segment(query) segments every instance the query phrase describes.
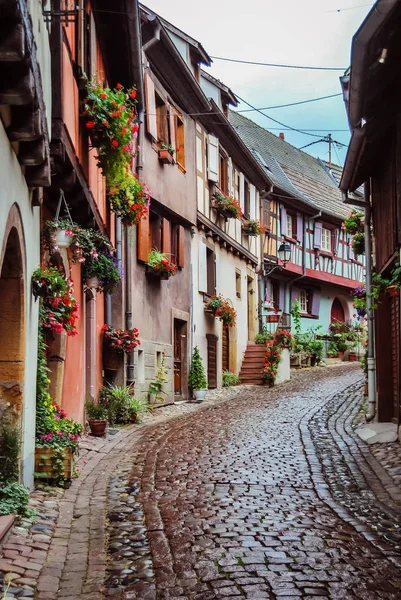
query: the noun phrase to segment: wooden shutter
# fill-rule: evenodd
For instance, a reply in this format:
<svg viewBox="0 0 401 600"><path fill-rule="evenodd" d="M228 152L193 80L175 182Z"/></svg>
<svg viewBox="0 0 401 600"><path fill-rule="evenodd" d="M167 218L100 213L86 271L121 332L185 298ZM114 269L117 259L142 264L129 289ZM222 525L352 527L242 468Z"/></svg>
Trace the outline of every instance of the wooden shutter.
<svg viewBox="0 0 401 600"><path fill-rule="evenodd" d="M158 140L162 142L167 145L169 144L168 126L168 122L169 116L167 107L164 103L163 105L157 107L157 120Z"/></svg>
<svg viewBox="0 0 401 600"><path fill-rule="evenodd" d="M298 300L300 291L300 288L296 286L293 286L291 290L291 307L292 307L294 303Z"/></svg>
<svg viewBox="0 0 401 600"><path fill-rule="evenodd" d="M162 252L168 255L172 254L171 253L171 224L169 220L165 218L163 218L162 223Z"/></svg>
<svg viewBox="0 0 401 600"><path fill-rule="evenodd" d="M184 120L177 114L175 118L176 130L176 161L185 171L185 131Z"/></svg>
<svg viewBox="0 0 401 600"><path fill-rule="evenodd" d="M170 138L169 142L172 147L176 150L176 134L175 136L176 128L176 118L175 113L173 107L169 106L169 122Z"/></svg>
<svg viewBox="0 0 401 600"><path fill-rule="evenodd" d="M207 253L207 249L206 245L202 242L200 242L199 246L198 267L199 271L198 272L198 279L199 277L198 287L199 291L206 293L207 291L207 272L206 263Z"/></svg>
<svg viewBox="0 0 401 600"><path fill-rule="evenodd" d="M314 247L315 249L319 249L321 248L322 240L322 223L315 222L314 235Z"/></svg>
<svg viewBox="0 0 401 600"><path fill-rule="evenodd" d="M303 239L303 218L301 214L297 214L297 229L296 227L297 234L296 234L298 242L301 242Z"/></svg>
<svg viewBox="0 0 401 600"><path fill-rule="evenodd" d="M234 195L234 187L233 168L232 160L230 157L228 160L228 192L230 195Z"/></svg>
<svg viewBox="0 0 401 600"><path fill-rule="evenodd" d="M178 226L178 266L182 268L185 266L185 230L183 226Z"/></svg>
<svg viewBox="0 0 401 600"><path fill-rule="evenodd" d="M147 262L149 254L150 249L149 236L149 218L140 220L137 227L138 245L137 251L138 255L137 257L139 261Z"/></svg>
<svg viewBox="0 0 401 600"><path fill-rule="evenodd" d="M213 296L216 294L216 256L215 252L211 251L212 250L207 249L207 256L206 260L207 266L206 271L207 269L207 291L208 295Z"/></svg>
<svg viewBox="0 0 401 600"><path fill-rule="evenodd" d="M285 290L284 283L280 283L279 292L279 309L283 311L284 313L285 309Z"/></svg>
<svg viewBox="0 0 401 600"><path fill-rule="evenodd" d="M213 389L217 388L217 345L218 337L213 334L206 334L207 342L208 366L208 385L209 389Z"/></svg>
<svg viewBox="0 0 401 600"><path fill-rule="evenodd" d="M311 307L311 311L310 311L312 316L319 316L320 308L321 295L321 291L316 289L317 290L313 290L312 296Z"/></svg>
<svg viewBox="0 0 401 600"><path fill-rule="evenodd" d="M254 185L253 184L249 184L250 204L250 218L252 219L256 219L256 189Z"/></svg>
<svg viewBox="0 0 401 600"><path fill-rule="evenodd" d="M243 174L241 171L239 178L239 195L240 205L243 212L244 212L245 206L245 179Z"/></svg>
<svg viewBox="0 0 401 600"><path fill-rule="evenodd" d="M219 143L218 138L210 134L209 133L208 140L208 179L216 183L219 181Z"/></svg>
<svg viewBox="0 0 401 600"><path fill-rule="evenodd" d="M287 236L287 212L285 208L283 207L281 207L280 212L280 218L281 224L280 222L281 230L281 236Z"/></svg>
<svg viewBox="0 0 401 600"><path fill-rule="evenodd" d="M157 136L158 134L157 129L156 106L155 91L155 87L153 82L148 73L145 73L144 79L145 83L146 112L146 122L147 130L154 140L157 140Z"/></svg>
<svg viewBox="0 0 401 600"><path fill-rule="evenodd" d="M333 253L335 256L338 254L339 242L340 236L340 232L337 228L334 232L333 249Z"/></svg>

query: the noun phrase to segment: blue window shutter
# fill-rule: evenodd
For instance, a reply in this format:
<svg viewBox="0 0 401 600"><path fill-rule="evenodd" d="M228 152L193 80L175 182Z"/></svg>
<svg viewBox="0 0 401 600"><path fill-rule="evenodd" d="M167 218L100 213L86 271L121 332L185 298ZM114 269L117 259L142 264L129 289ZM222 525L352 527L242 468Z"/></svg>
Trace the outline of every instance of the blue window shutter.
<svg viewBox="0 0 401 600"><path fill-rule="evenodd" d="M285 311L285 288L283 283L280 283L279 294L279 309Z"/></svg>
<svg viewBox="0 0 401 600"><path fill-rule="evenodd" d="M283 206L281 209L281 235L283 236L287 236L287 212L285 208Z"/></svg>
<svg viewBox="0 0 401 600"><path fill-rule="evenodd" d="M314 235L314 247L315 249L319 249L321 248L322 238L322 223L315 222Z"/></svg>
<svg viewBox="0 0 401 600"><path fill-rule="evenodd" d="M314 316L319 316L320 306L321 295L321 291L316 289L315 291L314 289L312 296L311 311L311 315Z"/></svg>
<svg viewBox="0 0 401 600"><path fill-rule="evenodd" d="M300 288L296 286L293 286L291 292L291 307L292 307L294 303L298 300L299 296Z"/></svg>
<svg viewBox="0 0 401 600"><path fill-rule="evenodd" d="M303 238L303 218L301 214L297 214L297 238L298 242L301 242Z"/></svg>

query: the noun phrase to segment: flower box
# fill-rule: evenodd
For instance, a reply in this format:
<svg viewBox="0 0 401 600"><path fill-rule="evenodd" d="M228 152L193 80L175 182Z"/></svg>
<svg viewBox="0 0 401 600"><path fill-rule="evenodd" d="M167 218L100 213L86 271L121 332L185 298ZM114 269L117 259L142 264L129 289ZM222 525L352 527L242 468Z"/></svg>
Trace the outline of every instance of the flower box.
<svg viewBox="0 0 401 600"><path fill-rule="evenodd" d="M390 285L392 286L388 286L387 291L391 298L392 297L396 297L400 296L400 288L394 285Z"/></svg>
<svg viewBox="0 0 401 600"><path fill-rule="evenodd" d="M242 233L244 236L253 237L257 237L259 234L254 231L249 229L245 227L242 227Z"/></svg>
<svg viewBox="0 0 401 600"><path fill-rule="evenodd" d="M216 191L214 195L211 199L211 207L221 214L225 219L234 218L240 219L242 216L242 210L239 203L237 199L236 199L231 196L226 196L223 194Z"/></svg>
<svg viewBox="0 0 401 600"><path fill-rule="evenodd" d="M61 479L67 483L71 481L73 473L73 456L72 449L67 447L62 449L63 453L63 467L61 475L59 468L55 463L57 459L57 455L60 449L44 447L44 448L37 447L35 450L35 478L48 480Z"/></svg>
<svg viewBox="0 0 401 600"><path fill-rule="evenodd" d="M158 270L154 269L148 265L146 265L145 270L147 276L162 280L168 280L169 278L169 274L165 271Z"/></svg>
<svg viewBox="0 0 401 600"><path fill-rule="evenodd" d="M173 164L174 160L173 156L168 150L164 149L160 149L158 152L159 161L163 164Z"/></svg>
<svg viewBox="0 0 401 600"><path fill-rule="evenodd" d="M267 315L266 318L266 322L269 323L275 323L279 322L280 318L280 316L279 314L276 314L272 315Z"/></svg>
<svg viewBox="0 0 401 600"><path fill-rule="evenodd" d="M122 364L123 360L123 353L111 348L105 341L103 349L103 369L111 371L117 371Z"/></svg>

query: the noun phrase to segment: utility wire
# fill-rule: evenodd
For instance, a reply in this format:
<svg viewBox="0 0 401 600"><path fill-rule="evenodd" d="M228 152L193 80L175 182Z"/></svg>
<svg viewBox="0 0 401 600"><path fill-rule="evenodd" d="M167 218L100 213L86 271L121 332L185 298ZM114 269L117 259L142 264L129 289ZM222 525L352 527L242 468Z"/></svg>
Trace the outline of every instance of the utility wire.
<svg viewBox="0 0 401 600"><path fill-rule="evenodd" d="M340 71L344 72L348 67L320 67L316 66L296 65L269 63L253 61L249 61L237 59L228 58L224 57L210 56L214 60L219 60L229 62L253 65L272 67L294 69L310 70L329 71Z"/></svg>
<svg viewBox="0 0 401 600"><path fill-rule="evenodd" d="M374 5L372 4L363 4L365 5L360 5L352 7L346 7L338 9L328 10L322 12L326 13L338 13L346 11L358 9L358 8L371 7Z"/></svg>

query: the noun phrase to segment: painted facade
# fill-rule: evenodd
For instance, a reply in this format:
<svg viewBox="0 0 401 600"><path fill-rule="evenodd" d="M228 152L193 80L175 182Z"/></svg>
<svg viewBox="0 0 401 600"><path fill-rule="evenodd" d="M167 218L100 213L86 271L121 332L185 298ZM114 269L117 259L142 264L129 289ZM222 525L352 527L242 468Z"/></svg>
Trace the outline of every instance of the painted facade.
<svg viewBox="0 0 401 600"><path fill-rule="evenodd" d="M49 184L49 142L48 127L51 111L50 60L49 35L42 16L42 3L37 0L27 2L9 2L2 5L2 17L9 18L10 50L4 44L0 53L1 82L0 87L0 178L2 184L0 190L0 290L3 308L0 312L0 423L7 425L16 426L21 438L21 481L30 488L33 483L34 462L36 362L38 334L38 307L31 293L30 275L40 262L40 203L43 193L42 187ZM7 75L12 70L14 74L14 86L10 84ZM36 113L33 108L35 103L38 108Z"/></svg>

